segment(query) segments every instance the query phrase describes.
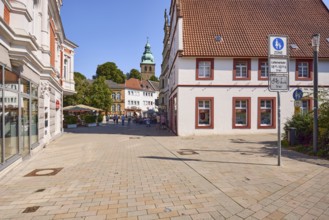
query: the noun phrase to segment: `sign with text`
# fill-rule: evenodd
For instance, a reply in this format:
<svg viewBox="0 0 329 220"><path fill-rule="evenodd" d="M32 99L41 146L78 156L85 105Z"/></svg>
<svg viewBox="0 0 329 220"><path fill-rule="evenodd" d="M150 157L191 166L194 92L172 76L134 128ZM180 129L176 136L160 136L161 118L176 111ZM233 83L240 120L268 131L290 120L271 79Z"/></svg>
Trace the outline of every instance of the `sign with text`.
<svg viewBox="0 0 329 220"><path fill-rule="evenodd" d="M289 79L288 74L270 74L269 77L269 90L272 91L288 91L289 89Z"/></svg>
<svg viewBox="0 0 329 220"><path fill-rule="evenodd" d="M288 56L288 41L287 36L276 36L270 35L269 38L269 56L274 56L284 57Z"/></svg>
<svg viewBox="0 0 329 220"><path fill-rule="evenodd" d="M269 61L270 73L288 73L288 59L286 58L270 58Z"/></svg>

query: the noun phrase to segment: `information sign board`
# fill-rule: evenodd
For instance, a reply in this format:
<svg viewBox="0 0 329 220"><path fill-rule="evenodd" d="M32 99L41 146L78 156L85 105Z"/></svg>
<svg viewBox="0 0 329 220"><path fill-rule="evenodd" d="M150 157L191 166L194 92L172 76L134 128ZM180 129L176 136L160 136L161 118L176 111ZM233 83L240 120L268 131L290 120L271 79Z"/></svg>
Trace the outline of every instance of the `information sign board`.
<svg viewBox="0 0 329 220"><path fill-rule="evenodd" d="M288 59L286 58L270 58L269 61L270 69L270 73L288 73Z"/></svg>
<svg viewBox="0 0 329 220"><path fill-rule="evenodd" d="M269 79L269 90L272 91L288 91L289 89L289 78L288 74L270 74Z"/></svg>

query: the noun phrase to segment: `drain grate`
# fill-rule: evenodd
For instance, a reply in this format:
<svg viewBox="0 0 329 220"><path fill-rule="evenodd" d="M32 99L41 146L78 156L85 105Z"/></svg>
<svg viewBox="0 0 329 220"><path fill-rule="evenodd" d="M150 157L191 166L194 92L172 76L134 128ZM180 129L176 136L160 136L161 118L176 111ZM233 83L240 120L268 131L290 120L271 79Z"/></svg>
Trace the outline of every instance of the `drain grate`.
<svg viewBox="0 0 329 220"><path fill-rule="evenodd" d="M24 176L24 177L28 177L43 176L53 176L60 172L63 168L48 168L44 169L36 169L29 173Z"/></svg>
<svg viewBox="0 0 329 220"><path fill-rule="evenodd" d="M41 206L35 206L31 207L27 207L23 212L24 213L32 213L37 211L40 207Z"/></svg>
<svg viewBox="0 0 329 220"><path fill-rule="evenodd" d="M35 191L35 193L42 192L46 190L44 189L39 189Z"/></svg>
<svg viewBox="0 0 329 220"><path fill-rule="evenodd" d="M183 155L191 155L200 154L192 150L185 150L183 151L177 151L178 154Z"/></svg>
<svg viewBox="0 0 329 220"><path fill-rule="evenodd" d="M129 137L129 139L140 139L140 137Z"/></svg>

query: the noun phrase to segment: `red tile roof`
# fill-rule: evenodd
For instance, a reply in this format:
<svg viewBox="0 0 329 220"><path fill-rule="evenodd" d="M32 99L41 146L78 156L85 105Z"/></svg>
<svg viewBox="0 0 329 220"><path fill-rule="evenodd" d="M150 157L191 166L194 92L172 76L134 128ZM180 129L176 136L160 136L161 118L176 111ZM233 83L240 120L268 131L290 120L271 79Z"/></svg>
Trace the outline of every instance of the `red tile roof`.
<svg viewBox="0 0 329 220"><path fill-rule="evenodd" d="M288 35L290 44L295 43L300 49L290 49L290 57L313 57L313 50L311 44L312 35L320 32L321 38L319 57L329 57L329 44L325 38L329 38L329 11L321 0L181 0L181 14L183 18L183 56L239 57L267 57L268 53L268 46L267 37L269 34ZM219 34L222 38L222 42L216 42L215 38Z"/></svg>
<svg viewBox="0 0 329 220"><path fill-rule="evenodd" d="M131 89L137 90L150 91L154 91L153 87L150 84L147 80L140 80L133 78L126 80L126 88Z"/></svg>

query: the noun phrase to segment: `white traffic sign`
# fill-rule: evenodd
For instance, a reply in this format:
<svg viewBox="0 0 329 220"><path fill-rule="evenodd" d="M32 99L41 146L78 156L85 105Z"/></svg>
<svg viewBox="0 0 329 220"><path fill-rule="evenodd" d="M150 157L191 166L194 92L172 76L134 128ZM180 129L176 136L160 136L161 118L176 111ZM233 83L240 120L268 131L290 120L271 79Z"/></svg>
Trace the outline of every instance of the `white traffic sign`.
<svg viewBox="0 0 329 220"><path fill-rule="evenodd" d="M270 34L269 39L269 56L274 56L284 57L288 56L288 41L286 36L271 36Z"/></svg>
<svg viewBox="0 0 329 220"><path fill-rule="evenodd" d="M269 61L270 69L270 73L288 73L288 59L286 58L270 58Z"/></svg>
<svg viewBox="0 0 329 220"><path fill-rule="evenodd" d="M272 91L288 91L289 89L289 78L288 74L270 74L269 77L269 90Z"/></svg>
<svg viewBox="0 0 329 220"><path fill-rule="evenodd" d="M301 100L297 100L295 101L294 102L294 106L300 108L302 105L302 101Z"/></svg>

